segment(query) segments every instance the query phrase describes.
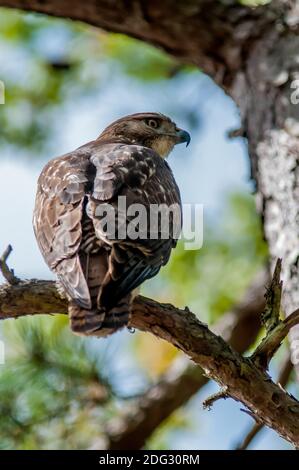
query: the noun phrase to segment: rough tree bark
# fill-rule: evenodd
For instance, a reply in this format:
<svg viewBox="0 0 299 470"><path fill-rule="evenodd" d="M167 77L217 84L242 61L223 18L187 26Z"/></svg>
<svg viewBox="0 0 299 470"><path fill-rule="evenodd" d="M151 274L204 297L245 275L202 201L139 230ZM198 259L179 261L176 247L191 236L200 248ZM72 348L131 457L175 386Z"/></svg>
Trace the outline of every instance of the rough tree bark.
<svg viewBox="0 0 299 470"><path fill-rule="evenodd" d="M243 124L242 133L248 140L253 176L256 182L258 208L263 218L265 236L268 242L272 259L282 256L284 287L283 304L287 315L299 306L299 246L298 242L299 226L299 175L298 171L299 153L299 104L292 104L291 95L295 92L294 87L299 76L298 48L299 44L299 5L297 0L274 0L269 4L261 7L251 8L239 5L233 0L222 2L215 0L190 0L183 2L172 0L128 0L121 2L113 0L88 0L84 2L51 0L41 2L37 0L0 0L0 5L24 9L79 20L112 31L128 34L161 47L183 61L197 65L229 93L239 106ZM299 327L292 329L292 359L294 363L299 363Z"/></svg>
<svg viewBox="0 0 299 470"><path fill-rule="evenodd" d="M282 11L274 23L267 26L260 38L252 43L247 59L236 74L230 87L230 93L239 106L243 120L244 135L248 137L249 150L252 166L252 173L257 185L257 207L263 218L264 233L269 245L272 262L279 257L283 259L283 272L284 287L283 306L286 316L299 305L299 136L299 105L297 101L299 85L299 63L298 59L299 43L299 2L279 2L290 7ZM291 357L299 379L299 326L290 332L291 342Z"/></svg>

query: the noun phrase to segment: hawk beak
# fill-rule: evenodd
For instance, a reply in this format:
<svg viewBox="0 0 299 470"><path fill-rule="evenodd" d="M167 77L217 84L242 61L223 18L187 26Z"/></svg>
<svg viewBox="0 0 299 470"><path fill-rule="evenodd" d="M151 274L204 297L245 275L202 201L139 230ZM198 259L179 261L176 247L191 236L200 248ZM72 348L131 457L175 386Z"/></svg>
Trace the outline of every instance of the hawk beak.
<svg viewBox="0 0 299 470"><path fill-rule="evenodd" d="M181 129L177 129L176 133L177 139L178 139L177 144L184 143L186 143L186 147L188 146L191 140L191 138L190 134L186 131Z"/></svg>

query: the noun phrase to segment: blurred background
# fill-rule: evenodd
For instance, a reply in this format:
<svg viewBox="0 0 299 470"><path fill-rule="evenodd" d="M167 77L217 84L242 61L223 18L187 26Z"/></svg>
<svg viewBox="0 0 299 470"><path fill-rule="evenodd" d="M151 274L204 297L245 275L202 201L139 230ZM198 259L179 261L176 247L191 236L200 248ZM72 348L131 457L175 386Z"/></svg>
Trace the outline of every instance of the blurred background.
<svg viewBox="0 0 299 470"><path fill-rule="evenodd" d="M204 242L201 250L185 251L181 243L175 251L168 266L153 280L145 284L142 291L145 295L183 307L187 305L205 322L212 324L241 299L251 282L267 261L267 249L263 240L259 220L256 215L245 139L228 137L229 133L240 125L238 111L232 101L206 76L196 69L182 65L155 48L123 36L105 33L78 23L0 9L0 79L5 83L5 104L0 106L0 252L10 243L15 248L8 262L19 277L53 279L52 275L43 261L36 245L31 224L37 178L43 166L50 158L70 151L96 137L107 124L123 115L145 111L163 112L191 133L192 140L188 150L179 145L170 157L169 161L181 190L183 202L204 204ZM27 318L2 322L0 335L5 344L5 364L0 366L0 449L75 449L98 448L105 436L105 429L132 401L163 376L173 362L178 360L179 351L148 334L120 332L105 340L81 339L71 334L65 316ZM217 390L216 384L210 382L182 408L178 410L151 435L146 444L146 449L233 449L240 443L252 424L252 418L239 410L241 405L230 400L217 402L210 412L202 409L202 400ZM286 449L288 444L267 428L250 444L252 449ZM277 375L283 351L273 361L271 373ZM289 391L296 387L290 380Z"/></svg>

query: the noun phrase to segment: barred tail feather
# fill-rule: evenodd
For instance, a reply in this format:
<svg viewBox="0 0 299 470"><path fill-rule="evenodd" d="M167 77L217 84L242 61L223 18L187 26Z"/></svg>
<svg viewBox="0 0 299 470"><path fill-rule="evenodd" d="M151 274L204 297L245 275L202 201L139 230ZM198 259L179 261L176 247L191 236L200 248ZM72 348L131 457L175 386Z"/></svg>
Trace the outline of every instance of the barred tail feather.
<svg viewBox="0 0 299 470"><path fill-rule="evenodd" d="M69 315L71 330L75 333L83 335L88 335L92 334L92 332L101 327L106 314L105 310L100 310L95 308L87 309L81 307L73 301L69 302L68 311Z"/></svg>
<svg viewBox="0 0 299 470"><path fill-rule="evenodd" d="M88 336L91 335L99 337L105 337L128 325L130 314L130 299L128 295L124 300L120 301L117 305L108 311L103 308L99 309L100 308L84 309L74 302L69 302L69 311L70 325L73 332L79 335L84 335Z"/></svg>

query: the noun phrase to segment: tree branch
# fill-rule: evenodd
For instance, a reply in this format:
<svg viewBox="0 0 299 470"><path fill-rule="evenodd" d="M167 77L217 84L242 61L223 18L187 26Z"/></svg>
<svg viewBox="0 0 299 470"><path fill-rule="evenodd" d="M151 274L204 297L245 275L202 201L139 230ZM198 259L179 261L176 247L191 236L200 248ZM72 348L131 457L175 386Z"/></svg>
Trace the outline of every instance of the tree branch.
<svg viewBox="0 0 299 470"><path fill-rule="evenodd" d="M291 314L283 321L282 321L268 334L257 348L252 356L252 360L263 367L267 367L270 360L272 358L284 339L288 334L291 328L299 324L299 308Z"/></svg>
<svg viewBox="0 0 299 470"><path fill-rule="evenodd" d="M266 304L261 318L262 322L266 329L268 333L280 323L280 316L281 300L283 283L280 279L282 263L282 259L278 259L276 263L272 279L270 285L265 294L266 300Z"/></svg>
<svg viewBox="0 0 299 470"><path fill-rule="evenodd" d="M13 246L9 245L8 246L1 257L0 258L0 271L9 284L15 285L19 283L20 279L15 276L13 270L8 268L7 261L7 260L10 255L12 251L12 247Z"/></svg>
<svg viewBox="0 0 299 470"><path fill-rule="evenodd" d="M203 402L203 408L206 409L211 410L211 409L215 402L222 399L226 399L229 397L227 393L228 388L227 387L223 387L217 392L211 395L206 399Z"/></svg>
<svg viewBox="0 0 299 470"><path fill-rule="evenodd" d="M138 295L134 302L130 326L149 332L169 342L181 350L197 364L202 367L207 375L217 381L221 387L227 386L227 394L247 407L260 421L276 430L280 435L293 444L298 447L299 443L299 402L293 397L284 392L280 387L274 384L266 373L255 365L251 358L244 358L230 347L223 339L209 330L207 326L198 320L194 314L177 308L169 304L161 304L155 301ZM66 313L67 309L66 302L58 293L54 282L33 280L21 282L16 285L1 285L0 290L0 319L17 318L24 315L41 314Z"/></svg>
<svg viewBox="0 0 299 470"><path fill-rule="evenodd" d="M252 40L262 35L268 25L274 25L288 5L282 0L272 0L270 5L252 8L241 5L236 2L221 2L213 0L196 0L185 2L178 2L174 0L155 1L149 0L132 0L121 2L116 0L104 1L86 0L82 2L78 0L50 0L42 2L38 0L0 0L0 6L16 8L82 21L109 31L127 34L163 48L168 52L176 56L179 60L197 65L210 75L218 82L224 84L230 81L229 77L237 72L246 56L248 40Z"/></svg>
<svg viewBox="0 0 299 470"><path fill-rule="evenodd" d="M284 388L289 381L291 374L293 370L293 365L290 358L290 355L288 354L281 368L281 371L279 375L278 382L279 385ZM265 426L261 423L254 423L254 424L245 437L242 443L236 448L239 450L246 450L254 439Z"/></svg>
<svg viewBox="0 0 299 470"><path fill-rule="evenodd" d="M282 293L282 289L283 283L280 278L282 264L282 260L278 258L270 285L266 292L266 305L262 315L262 321L266 329L267 334L251 356L252 360L260 367L267 369L270 361L280 346L282 342L288 334L291 328L299 323L299 308L283 321L280 318L280 312Z"/></svg>

